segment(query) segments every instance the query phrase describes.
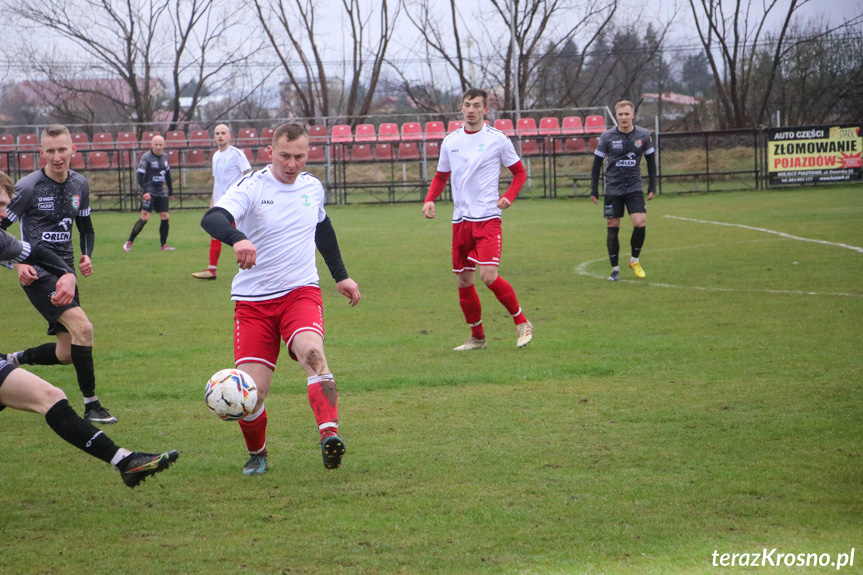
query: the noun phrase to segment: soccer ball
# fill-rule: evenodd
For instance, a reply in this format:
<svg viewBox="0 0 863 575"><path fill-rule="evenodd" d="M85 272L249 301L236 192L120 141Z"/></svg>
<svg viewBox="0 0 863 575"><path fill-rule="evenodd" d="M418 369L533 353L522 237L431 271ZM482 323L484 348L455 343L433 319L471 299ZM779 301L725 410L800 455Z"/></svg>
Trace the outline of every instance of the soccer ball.
<svg viewBox="0 0 863 575"><path fill-rule="evenodd" d="M205 393L206 406L222 419L228 421L236 421L249 414L254 410L257 402L257 389L254 381L249 374L237 369L224 369L213 375L206 384Z"/></svg>

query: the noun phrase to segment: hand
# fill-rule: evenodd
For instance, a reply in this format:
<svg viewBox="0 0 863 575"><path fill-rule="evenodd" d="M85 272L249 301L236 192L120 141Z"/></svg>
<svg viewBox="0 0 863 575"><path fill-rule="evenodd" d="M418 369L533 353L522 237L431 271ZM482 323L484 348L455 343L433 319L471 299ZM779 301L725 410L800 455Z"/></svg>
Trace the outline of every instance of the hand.
<svg viewBox="0 0 863 575"><path fill-rule="evenodd" d="M428 201L430 202L425 202L423 206L422 211L426 218L431 219L435 217L435 206L433 201Z"/></svg>
<svg viewBox="0 0 863 575"><path fill-rule="evenodd" d="M348 278L337 283L337 288L339 292L350 300L350 305L354 306L361 300L361 295L358 286L354 280Z"/></svg>
<svg viewBox="0 0 863 575"><path fill-rule="evenodd" d="M511 201L504 197L500 197L498 201L497 202L497 207L502 210L506 209L512 205Z"/></svg>
<svg viewBox="0 0 863 575"><path fill-rule="evenodd" d="M51 299L52 304L59 307L72 303L75 294L76 278L74 273L67 273L60 277L56 284L56 290Z"/></svg>
<svg viewBox="0 0 863 575"><path fill-rule="evenodd" d="M79 269L84 277L92 275L93 271L91 261L88 255L82 255L79 260Z"/></svg>
<svg viewBox="0 0 863 575"><path fill-rule="evenodd" d="M654 197L654 192L650 192L648 195L648 201L652 200Z"/></svg>
<svg viewBox="0 0 863 575"><path fill-rule="evenodd" d="M34 267L26 264L15 264L15 267L18 273L18 277L19 281L22 286L28 286L38 279L38 275Z"/></svg>
<svg viewBox="0 0 863 575"><path fill-rule="evenodd" d="M145 192L142 196L142 198L144 201L148 201L152 198L151 197L149 192Z"/></svg>
<svg viewBox="0 0 863 575"><path fill-rule="evenodd" d="M237 256L237 262L241 270L242 269L251 269L256 263L256 248L250 240L246 239L237 242L232 246Z"/></svg>
<svg viewBox="0 0 863 575"><path fill-rule="evenodd" d="M595 204L599 203L598 202L598 196L591 195L591 201Z"/></svg>

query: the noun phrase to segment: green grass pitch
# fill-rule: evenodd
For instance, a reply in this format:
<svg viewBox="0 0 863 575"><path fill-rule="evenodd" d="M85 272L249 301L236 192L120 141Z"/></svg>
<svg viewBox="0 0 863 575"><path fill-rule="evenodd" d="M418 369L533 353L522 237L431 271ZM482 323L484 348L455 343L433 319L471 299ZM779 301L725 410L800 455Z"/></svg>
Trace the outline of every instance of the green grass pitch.
<svg viewBox="0 0 863 575"><path fill-rule="evenodd" d="M536 331L529 347L517 351L512 321L486 288L479 287L489 348L464 354L450 351L469 334L459 308L449 254L451 205L439 203L437 220L425 221L418 204L337 206L329 209L347 266L364 297L354 309L338 294L321 261L328 357L340 390L341 433L349 449L340 471L324 471L302 370L283 353L268 400L270 471L260 478L240 475L247 455L237 425L220 421L203 405L203 385L216 370L232 366L231 249L224 248L218 281L197 281L189 275L206 267L208 239L198 225L202 211L172 212L170 242L178 251L158 251L158 223L148 223L129 254L121 249L137 214L95 213L94 276L78 279L84 308L94 323L98 394L121 422L104 430L120 445L141 450L181 450L176 466L129 491L113 470L59 440L37 415L9 410L0 413L0 574L216 573L742 573L765 569L714 566L713 554L758 552L840 554L856 548L855 573L863 562L863 327L863 188L857 186L660 197L649 203L647 238L642 260L648 278L637 282L623 259L622 282L610 283L601 208L584 199L521 200L505 213L502 276L511 283ZM47 341L44 322L31 307L12 272L0 270L0 351L13 351ZM79 413L82 405L71 365L32 369L65 390ZM622 256L628 253L631 224L624 219L621 234ZM835 571L802 566L796 572Z"/></svg>

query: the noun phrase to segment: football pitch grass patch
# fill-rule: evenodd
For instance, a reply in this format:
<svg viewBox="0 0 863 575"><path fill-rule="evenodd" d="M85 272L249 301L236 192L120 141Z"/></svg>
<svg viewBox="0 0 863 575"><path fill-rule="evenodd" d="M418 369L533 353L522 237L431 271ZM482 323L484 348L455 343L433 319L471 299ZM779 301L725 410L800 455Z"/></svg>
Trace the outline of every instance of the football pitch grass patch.
<svg viewBox="0 0 863 575"><path fill-rule="evenodd" d="M136 214L95 213L94 276L79 279L84 309L95 324L97 392L120 421L103 429L121 446L148 451L179 449L179 462L133 491L123 486L117 473L58 439L39 416L6 409L0 415L0 542L0 573L689 573L748 572L713 565L713 553L848 553L856 547L855 573L863 562L863 444L863 359L863 252L863 199L860 185L835 188L662 197L649 203L646 247L641 259L648 277L637 282L626 264L631 224L624 219L621 234L622 282L609 283L602 210L585 199L517 201L505 216L502 276L512 284L535 331L532 344L517 351L512 320L490 291L479 285L488 349L462 353L450 351L468 335L450 268L450 204L440 203L436 220L424 220L419 204L329 207L347 267L364 297L354 309L338 294L321 261L328 357L339 387L341 429L348 451L340 471L324 471L302 370L283 353L268 397L270 470L258 478L240 474L247 454L237 424L219 421L203 404L204 384L215 371L232 366L232 305L229 301L232 249L224 247L217 281L197 281L189 275L206 267L208 242L198 223L203 212L172 212L170 242L177 252L158 251L158 225L148 224L129 253L121 251ZM0 270L0 351L10 351L46 342L45 326L9 272ZM64 389L79 414L82 404L71 366L32 368ZM835 571L835 567L799 567L798 572Z"/></svg>

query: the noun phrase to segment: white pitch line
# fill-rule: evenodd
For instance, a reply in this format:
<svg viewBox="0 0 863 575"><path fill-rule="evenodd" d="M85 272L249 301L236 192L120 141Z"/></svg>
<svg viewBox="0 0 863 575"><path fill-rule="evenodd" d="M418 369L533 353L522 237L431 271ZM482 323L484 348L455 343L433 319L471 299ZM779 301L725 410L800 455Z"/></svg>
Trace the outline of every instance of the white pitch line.
<svg viewBox="0 0 863 575"><path fill-rule="evenodd" d="M652 287L678 289L685 289L699 291L732 292L757 293L765 293L781 295L833 296L848 297L863 297L863 294L858 293L828 292L814 292L791 290L761 289L750 289L693 286L685 286L662 283L657 283L641 280L627 280L622 278L617 282L638 284ZM576 272L580 275L608 281L606 276L591 273L586 270L588 266L596 263L607 261L605 257L593 260L584 262L575 267Z"/></svg>
<svg viewBox="0 0 863 575"><path fill-rule="evenodd" d="M801 237L773 230L738 224L722 222L704 220L668 215L664 215L664 217L674 219L693 222L740 228L777 235L785 238L845 248L851 250L863 253L863 248L841 243L837 243L821 240Z"/></svg>

